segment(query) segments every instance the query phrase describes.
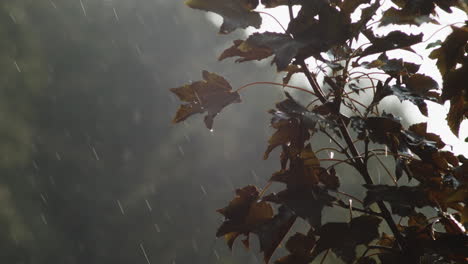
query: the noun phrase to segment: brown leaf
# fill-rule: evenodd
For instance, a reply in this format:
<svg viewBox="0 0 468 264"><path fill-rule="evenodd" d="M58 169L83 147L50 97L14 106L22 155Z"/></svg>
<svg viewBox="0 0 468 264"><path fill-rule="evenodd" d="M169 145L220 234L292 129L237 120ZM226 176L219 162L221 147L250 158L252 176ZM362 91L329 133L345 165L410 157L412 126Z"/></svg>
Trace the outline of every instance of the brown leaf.
<svg viewBox="0 0 468 264"><path fill-rule="evenodd" d="M287 73L285 77L283 77L283 84L286 85L287 85L294 74L302 72L302 70L299 66L290 64L283 70L287 72Z"/></svg>
<svg viewBox="0 0 468 264"><path fill-rule="evenodd" d="M463 57L468 40L468 26L458 28L453 26L452 27L453 32L445 39L446 40L442 43L441 47L432 51L429 57L433 59L437 59L437 65L442 76L443 76L451 70L455 69L456 65Z"/></svg>
<svg viewBox="0 0 468 264"><path fill-rule="evenodd" d="M186 119L193 114L207 112L204 121L208 129L212 128L214 118L223 108L232 103L237 103L241 101L240 96L237 92L233 92L229 83L222 77L214 73L203 71L202 74L204 80L199 81L176 88L171 88L170 90L179 97L180 100L187 102L187 103L180 106L173 120L174 124L180 122Z"/></svg>
<svg viewBox="0 0 468 264"><path fill-rule="evenodd" d="M408 221L408 225L411 226L415 226L421 229L423 229L428 225L428 221L426 216L424 214L420 213L415 213L417 214L410 215Z"/></svg>
<svg viewBox="0 0 468 264"><path fill-rule="evenodd" d="M258 199L259 191L255 186L249 185L247 186L236 190L236 197L230 202L228 206L216 211L221 214L227 218L232 219L245 217L248 214L251 204Z"/></svg>
<svg viewBox="0 0 468 264"><path fill-rule="evenodd" d="M237 237L242 234L248 236L251 231L252 232L258 229L263 224L269 221L273 218L273 209L270 204L265 201L258 201L259 192L257 188L254 186L249 185L241 189L236 189L236 197L231 201L227 207L217 210L220 213L225 216L225 220L218 229L216 235L217 237L224 236L227 242L228 246L232 249L233 244ZM243 242L246 247L248 247L248 237Z"/></svg>
<svg viewBox="0 0 468 264"><path fill-rule="evenodd" d="M264 159L267 159L272 150L281 145L285 146L289 145L287 149L288 151L287 156L294 156L300 153L302 149L301 145L309 136L307 131L304 126L301 126L298 120L281 111L270 110L270 113L274 115L271 122L271 126L276 129L275 133L272 135L268 141L268 145L267 149L264 154Z"/></svg>
<svg viewBox="0 0 468 264"><path fill-rule="evenodd" d="M386 26L390 24L403 25L415 25L419 26L425 23L429 23L440 24L436 20L430 17L429 14L414 13L407 9L398 9L392 7L392 8L388 9L384 12L379 26Z"/></svg>
<svg viewBox="0 0 468 264"><path fill-rule="evenodd" d="M287 207L281 206L278 211L274 218L270 220L266 223L258 228L255 232L259 236L260 248L264 255L264 262L268 263L270 259L274 252L290 229L294 223L296 219L296 215Z"/></svg>
<svg viewBox="0 0 468 264"><path fill-rule="evenodd" d="M448 124L452 132L453 133L457 136L458 136L461 123L462 122L464 118L468 117L468 102L465 101L463 97L459 96L461 97L455 97L451 99L451 103L449 113L448 111L447 118Z"/></svg>
<svg viewBox="0 0 468 264"><path fill-rule="evenodd" d="M339 188L340 184L339 178L336 176L336 172L334 168L332 166L329 173L324 169L320 174L320 182L322 182L327 188L332 190L336 190Z"/></svg>
<svg viewBox="0 0 468 264"><path fill-rule="evenodd" d="M251 226L255 226L263 223L273 218L273 210L270 204L264 201L262 201L257 203L253 203L250 207L249 212L245 220L245 224Z"/></svg>
<svg viewBox="0 0 468 264"><path fill-rule="evenodd" d="M423 34L415 35L408 35L400 31L393 31L382 37L372 37L368 36L370 41L371 41L372 45L366 48L360 55L362 57L377 53L384 52L390 50L398 49L408 47L421 42L422 40Z"/></svg>
<svg viewBox="0 0 468 264"><path fill-rule="evenodd" d="M226 58L233 57L241 57L234 62L242 62L254 60L261 60L270 56L274 54L270 48L254 46L255 45L249 45L248 41L239 40L235 40L234 45L227 49L223 51L223 53L219 56L218 60L222 60Z"/></svg>
<svg viewBox="0 0 468 264"><path fill-rule="evenodd" d="M375 239L379 237L379 232L378 228L382 220L375 216L363 215L352 219L350 223L328 223L322 226L316 233L321 237L317 242L317 246L315 247L313 256L316 256L325 250L330 249L339 257L347 263L351 263L355 260L356 254L355 250L358 245L366 245Z"/></svg>
<svg viewBox="0 0 468 264"><path fill-rule="evenodd" d="M371 3L370 2L370 0L345 0L338 5L340 8L341 12L348 15L354 12L357 7L363 4Z"/></svg>
<svg viewBox="0 0 468 264"><path fill-rule="evenodd" d="M252 26L259 29L262 22L260 14L251 10L256 8L258 4L258 0L187 0L185 4L192 8L213 12L223 16L223 23L220 29L220 34L227 34L238 28L245 28Z"/></svg>
<svg viewBox="0 0 468 264"><path fill-rule="evenodd" d="M253 60L261 60L275 54L275 56L272 63L275 63L278 71L285 70L288 66L293 58L297 55L299 49L305 46L305 44L292 38L288 34L269 32L265 32L261 33L255 33L249 36L247 40L243 41L239 40L235 41L233 46L224 51L218 59L221 60L230 57L238 56L242 58L236 60L236 62L241 62Z"/></svg>
<svg viewBox="0 0 468 264"><path fill-rule="evenodd" d="M430 141L434 141L436 144L437 148L441 149L442 148L446 145L445 144L441 139L439 135L432 133L428 133L427 130L427 123L418 123L410 126L408 130L415 132L418 135Z"/></svg>
<svg viewBox="0 0 468 264"><path fill-rule="evenodd" d="M274 8L278 6L284 5L288 5L290 1L292 5L300 4L304 1L302 0L261 0L261 3L267 8Z"/></svg>
<svg viewBox="0 0 468 264"><path fill-rule="evenodd" d="M314 237L310 235L305 235L301 233L297 233L295 234L289 238L286 244L286 248L289 252L294 254L295 255L300 255L304 256L308 255L315 245L315 237Z"/></svg>

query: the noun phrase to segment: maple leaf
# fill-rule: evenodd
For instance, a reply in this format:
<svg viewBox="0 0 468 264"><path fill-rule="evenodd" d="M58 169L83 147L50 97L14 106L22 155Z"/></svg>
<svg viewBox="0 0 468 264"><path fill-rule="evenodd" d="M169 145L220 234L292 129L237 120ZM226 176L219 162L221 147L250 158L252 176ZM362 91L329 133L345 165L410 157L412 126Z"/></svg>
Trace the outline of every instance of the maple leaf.
<svg viewBox="0 0 468 264"><path fill-rule="evenodd" d="M368 206L373 203L381 201L387 201L391 206L392 212L401 216L408 216L415 213L414 208L416 207L421 208L432 204L428 198L426 193L422 187L418 186L403 186L373 185L368 185L364 185L368 190L366 196L364 200L364 206Z"/></svg>
<svg viewBox="0 0 468 264"><path fill-rule="evenodd" d="M237 92L233 92L229 83L222 77L214 73L203 71L202 74L204 80L195 82L176 88L171 88L170 90L179 97L180 100L187 102L187 103L180 106L173 120L174 124L180 122L186 119L193 114L208 112L204 119L207 128L212 129L213 122L214 118L223 108L232 103L241 103L240 96Z"/></svg>
<svg viewBox="0 0 468 264"><path fill-rule="evenodd" d="M286 85L288 84L294 74L299 73L303 72L302 71L301 67L300 67L296 65L289 65L282 71L286 71L287 73L285 77L283 77L283 84Z"/></svg>
<svg viewBox="0 0 468 264"><path fill-rule="evenodd" d="M286 206L280 206L276 215L270 220L258 228L255 232L259 238L260 248L264 253L264 262L268 263L270 259L274 252L290 229L296 220L297 216Z"/></svg>
<svg viewBox="0 0 468 264"><path fill-rule="evenodd" d="M437 49L433 50L429 56L432 59L437 59L437 65L440 72L443 77L451 70L455 69L457 63L461 63L468 41L468 26L461 27L459 28L452 26L452 32L443 42L441 46ZM443 91L443 99L447 98L449 97L444 95L449 91Z"/></svg>
<svg viewBox="0 0 468 264"><path fill-rule="evenodd" d="M370 0L345 0L338 5L342 13L349 15L355 11L357 7L363 4L367 4L370 3Z"/></svg>
<svg viewBox="0 0 468 264"><path fill-rule="evenodd" d="M285 5L289 5L290 2L293 5L302 4L303 0L261 0L261 3L267 8L274 8L278 6Z"/></svg>
<svg viewBox="0 0 468 264"><path fill-rule="evenodd" d="M369 62L364 62L360 64L369 69L370 68L377 68L383 71L393 77L398 77L398 76L414 74L419 70L420 66L416 64L403 61L402 59L389 59L384 51L375 61Z"/></svg>
<svg viewBox="0 0 468 264"><path fill-rule="evenodd" d="M228 245L231 249L236 238L242 234L247 235L257 229L261 225L267 222L273 218L273 210L270 204L265 201L257 201L259 197L259 190L254 186L250 185L236 190L236 197L230 202L228 206L218 210L217 211L225 217L225 220L217 230L216 236L225 236Z"/></svg>
<svg viewBox="0 0 468 264"><path fill-rule="evenodd" d="M400 31L393 31L382 37L376 37L371 33L367 31L366 37L370 40L372 44L363 51L360 55L362 57L377 53L383 52L396 49L405 48L421 42L423 37L422 33L418 35L408 35Z"/></svg>
<svg viewBox="0 0 468 264"><path fill-rule="evenodd" d="M420 25L424 23L429 23L440 24L436 20L432 18L428 15L423 15L419 13L414 13L406 9L397 9L392 7L384 12L379 26L386 26L390 24L403 25Z"/></svg>
<svg viewBox="0 0 468 264"><path fill-rule="evenodd" d="M331 202L337 200L329 194L325 189L318 186L312 187L308 186L292 185L286 189L277 193L270 194L264 197L263 200L279 204L284 204L293 210L296 215L308 221L312 227L317 228L321 226L322 211L325 206L332 206Z"/></svg>
<svg viewBox="0 0 468 264"><path fill-rule="evenodd" d="M285 70L288 66L293 58L297 55L299 49L305 46L305 44L292 38L288 34L268 32L262 33L255 33L249 36L246 41L238 40L234 41L234 45L227 49L220 55L219 60L222 60L229 57L239 56L240 58L235 61L240 62L255 60L261 60L275 54L275 56L272 62L276 64L278 72L279 71Z"/></svg>
<svg viewBox="0 0 468 264"><path fill-rule="evenodd" d="M328 50L336 45L342 44L350 37L352 32L350 15L339 11L325 2L327 1L306 1L303 4L301 9L296 17L289 23L287 32L293 35L295 39L306 45L300 51L296 58L302 60L312 56L318 59L322 60L320 53Z"/></svg>
<svg viewBox="0 0 468 264"><path fill-rule="evenodd" d="M311 251L315 245L315 238L310 231L309 234L305 235L301 233L297 233L290 237L286 243L285 247L290 253L290 254L279 259L274 264L306 264L310 262L310 255L309 257Z"/></svg>
<svg viewBox="0 0 468 264"><path fill-rule="evenodd" d="M320 237L316 244L313 255L315 257L325 250L330 249L339 257L347 263L351 263L355 260L356 256L355 250L358 245L366 245L375 239L379 237L378 227L382 220L376 216L362 215L351 220L350 223L328 223L322 226L316 233Z"/></svg>
<svg viewBox="0 0 468 264"><path fill-rule="evenodd" d="M361 11L361 15L360 19L356 22L352 23L351 26L352 36L357 39L362 31L365 30L367 24L372 18L376 13L376 12L381 6L380 2L379 1L375 1L374 3L367 7L362 9Z"/></svg>
<svg viewBox="0 0 468 264"><path fill-rule="evenodd" d="M252 26L259 29L262 22L261 16L256 12L251 10L256 8L258 4L258 0L187 0L185 4L192 8L213 12L223 16L223 23L220 29L220 34L227 34L238 28L245 28Z"/></svg>
<svg viewBox="0 0 468 264"><path fill-rule="evenodd" d="M438 84L431 77L421 74L413 74L410 76L404 78L404 85L399 84L391 85L391 86L386 84L384 85L380 82L378 83L376 93L373 98L372 105L374 105L381 101L384 97L391 95L395 95L401 101L407 100L418 106L422 114L426 116L428 115L427 105L425 100L429 100L434 102L438 102L439 94L435 92L438 88Z"/></svg>

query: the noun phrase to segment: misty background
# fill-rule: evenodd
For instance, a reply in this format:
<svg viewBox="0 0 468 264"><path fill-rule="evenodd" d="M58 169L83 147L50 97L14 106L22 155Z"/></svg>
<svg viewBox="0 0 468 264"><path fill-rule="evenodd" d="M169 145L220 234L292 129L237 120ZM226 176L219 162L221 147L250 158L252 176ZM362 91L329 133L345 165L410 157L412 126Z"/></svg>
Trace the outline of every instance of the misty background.
<svg viewBox="0 0 468 264"><path fill-rule="evenodd" d="M177 126L170 123L180 102L167 89L201 79L201 70L207 70L225 76L234 88L250 82L281 80L274 67L255 63L234 64L232 60L217 62L217 56L235 40L244 36L240 30L226 36L217 34L218 28L207 19L206 13L190 9L180 0L3 0L0 4L0 92L0 154L0 263L44 264L145 263L159 264L192 263L261 263L255 243L251 251L244 250L240 244L235 244L233 254L229 251L222 238L216 240L215 233L223 218L214 210L225 206L234 195L234 190L251 183L263 187L272 173L279 169L278 153L274 152L269 160L263 162L262 157L271 132L267 110L284 97L280 88L268 86L249 87L242 94L243 103L231 105L216 118L213 132L207 131L200 114ZM344 191L357 195L360 182L344 167L338 167ZM330 144L327 138L314 138L314 148ZM379 180L386 181L378 168L372 168ZM340 213L326 215L330 219L339 219Z"/></svg>

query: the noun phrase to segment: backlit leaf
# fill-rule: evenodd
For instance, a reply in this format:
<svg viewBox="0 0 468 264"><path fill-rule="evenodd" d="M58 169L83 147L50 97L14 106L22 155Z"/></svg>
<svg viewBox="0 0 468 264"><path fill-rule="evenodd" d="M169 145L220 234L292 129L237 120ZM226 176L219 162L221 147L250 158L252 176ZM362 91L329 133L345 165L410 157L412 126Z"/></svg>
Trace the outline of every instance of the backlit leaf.
<svg viewBox="0 0 468 264"><path fill-rule="evenodd" d="M278 71L285 70L288 66L293 58L297 55L299 49L305 46L305 44L292 38L289 35L281 33L265 32L263 33L253 33L246 41L235 41L233 46L224 51L219 58L219 60L230 57L238 56L242 58L236 60L236 62L240 62L254 60L261 60L275 54L275 56L272 63L275 63Z"/></svg>
<svg viewBox="0 0 468 264"><path fill-rule="evenodd" d="M451 70L455 68L457 63L461 62L461 58L462 59L465 52L465 48L468 42L468 26L458 28L453 26L452 27L453 31L443 42L440 48L432 51L429 57L433 59L437 59L437 65L442 76L443 76Z"/></svg>
<svg viewBox="0 0 468 264"><path fill-rule="evenodd" d="M386 26L390 24L403 25L420 25L424 23L430 23L439 24L436 20L427 15L412 12L407 9L401 9L403 10L397 9L392 7L392 8L386 10L384 13L379 26Z"/></svg>
<svg viewBox="0 0 468 264"><path fill-rule="evenodd" d="M212 128L214 118L223 108L232 103L237 103L241 101L238 93L232 91L232 88L228 82L222 77L214 73L203 71L202 75L204 80L195 82L176 88L169 89L180 98L179 99L187 103L180 106L173 120L174 124L182 121L194 114L208 112L204 120L208 129Z"/></svg>
<svg viewBox="0 0 468 264"><path fill-rule="evenodd" d="M223 23L220 29L220 33L227 34L238 28L245 28L252 26L259 29L262 22L260 14L251 10L256 8L258 4L258 0L188 0L184 3L192 8L213 12L223 16Z"/></svg>
<svg viewBox="0 0 468 264"><path fill-rule="evenodd" d="M351 263L355 260L356 256L355 250L358 245L366 245L379 237L379 226L382 220L380 218L373 216L364 215L353 218L350 223L328 223L322 226L316 233L321 238L317 241L317 245L314 250L314 257L325 250L330 249L339 257L347 263Z"/></svg>
<svg viewBox="0 0 468 264"><path fill-rule="evenodd" d="M274 252L290 229L294 223L296 219L296 215L289 209L285 206L281 206L279 209L277 214L270 220L263 225L258 228L255 232L259 236L260 248L264 255L264 260L267 264Z"/></svg>
<svg viewBox="0 0 468 264"><path fill-rule="evenodd" d="M395 186L381 185L364 185L368 190L366 196L364 200L364 205L368 206L373 203L381 201L387 201L391 206L392 212L401 216L408 216L414 213L414 208L416 207L420 208L431 204L428 199L426 194L422 188L418 187L401 186L399 187Z"/></svg>
<svg viewBox="0 0 468 264"><path fill-rule="evenodd" d="M396 49L405 48L421 42L423 37L422 33L418 35L408 35L400 31L393 31L382 37L369 37L372 39L368 39L371 41L372 45L366 48L360 55L362 57L377 53L383 52Z"/></svg>

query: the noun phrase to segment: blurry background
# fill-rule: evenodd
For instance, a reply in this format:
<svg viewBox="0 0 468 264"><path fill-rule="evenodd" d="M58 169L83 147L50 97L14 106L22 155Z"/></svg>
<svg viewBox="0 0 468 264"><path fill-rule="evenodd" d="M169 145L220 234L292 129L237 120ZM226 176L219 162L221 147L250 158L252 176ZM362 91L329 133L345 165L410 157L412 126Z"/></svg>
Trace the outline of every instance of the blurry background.
<svg viewBox="0 0 468 264"><path fill-rule="evenodd" d="M217 56L237 35L219 37L217 28L206 19L206 14L189 9L180 1L154 0L5 0L0 2L0 101L0 263L87 263L227 263L256 262L254 254L237 247L232 257L222 239L215 240L215 232L222 218L214 211L225 205L233 196L233 190L249 183L263 184L277 166L262 161L269 121L267 111L282 94L276 88L260 87L246 91L244 103L231 106L217 118L213 133L206 129L201 116L179 125L170 124L179 102L167 89L201 79L201 70L205 69L227 76L234 87L257 80L271 80L275 73L273 68L260 68L254 64L234 65L230 62L217 63Z"/></svg>
<svg viewBox="0 0 468 264"><path fill-rule="evenodd" d="M189 9L179 0L3 0L0 4L0 134L0 263L46 264L141 263L165 264L186 263L261 263L257 249L246 251L237 243L232 254L222 239L215 239L215 232L222 219L214 210L226 205L233 196L235 189L248 184L263 186L272 173L278 169L277 154L266 161L261 160L270 132L268 110L284 96L279 88L266 86L251 87L243 92L243 103L229 106L216 120L213 133L205 128L201 115L177 125L170 124L179 102L167 89L200 79L203 69L225 76L234 88L253 81L273 81L280 78L268 62L235 64L230 60L217 63L217 56L235 39L243 37L240 30L228 36L217 35L218 29L208 20L206 13ZM347 172L343 174L344 190L354 194L359 182ZM313 146L328 145L328 139L317 138ZM379 180L381 175L377 168L372 168Z"/></svg>

